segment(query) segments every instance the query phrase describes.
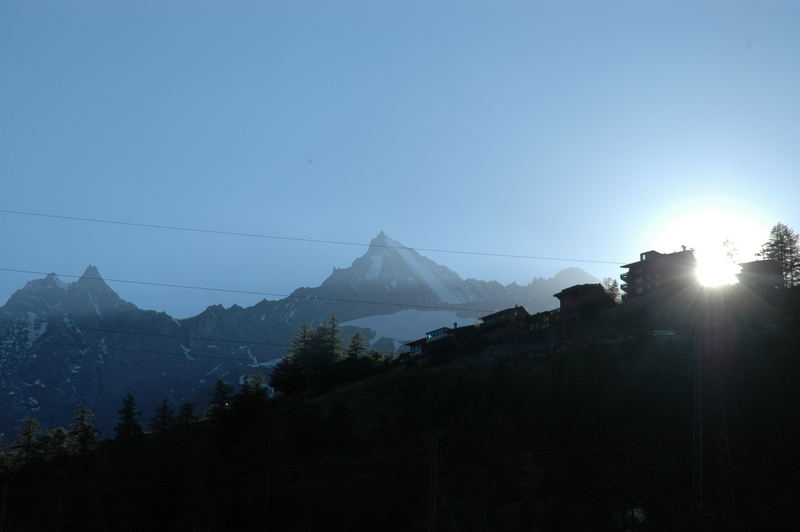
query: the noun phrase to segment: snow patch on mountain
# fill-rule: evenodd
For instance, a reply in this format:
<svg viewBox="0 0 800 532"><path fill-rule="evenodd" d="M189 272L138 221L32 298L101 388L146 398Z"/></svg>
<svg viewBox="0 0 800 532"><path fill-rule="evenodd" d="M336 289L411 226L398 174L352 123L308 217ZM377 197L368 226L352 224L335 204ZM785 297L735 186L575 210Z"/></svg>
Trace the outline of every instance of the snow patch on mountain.
<svg viewBox="0 0 800 532"><path fill-rule="evenodd" d="M36 314L32 312L27 313L28 318L26 326L27 338L27 345L28 347L32 346L34 342L46 332L48 327L48 323L43 321L37 323L37 318Z"/></svg>
<svg viewBox="0 0 800 532"><path fill-rule="evenodd" d="M223 365L223 362L222 362L218 364L215 367L207 373L206 372L206 376L210 376L213 373Z"/></svg>
<svg viewBox="0 0 800 532"><path fill-rule="evenodd" d="M182 344L180 344L180 348L181 348L185 356L188 360L192 361L196 360L194 358L191 354L191 349L186 346Z"/></svg>
<svg viewBox="0 0 800 532"><path fill-rule="evenodd" d="M94 297L91 293L92 292L87 292L87 295L90 302L95 311L98 316L102 315L102 312Z"/></svg>
<svg viewBox="0 0 800 532"><path fill-rule="evenodd" d="M455 322L460 326L478 323L477 319L457 315L456 312L445 310L423 310L407 309L391 314L369 316L341 323L341 326L350 326L372 330L376 333L374 341L384 337L405 341L410 341L424 336L426 332L442 327L452 327Z"/></svg>
<svg viewBox="0 0 800 532"><path fill-rule="evenodd" d="M370 257L370 264L369 269L365 276L366 279L375 279L379 277L383 263L384 255L376 253Z"/></svg>
<svg viewBox="0 0 800 532"><path fill-rule="evenodd" d="M418 259L412 251L406 248L397 250L400 255L406 263L425 283L436 295L439 300L445 303L461 303L466 301L457 295L447 287L431 269L430 267Z"/></svg>
<svg viewBox="0 0 800 532"><path fill-rule="evenodd" d="M371 245L384 249L383 253L376 253L371 257L374 265L375 257L379 257L383 258L384 254L391 252L397 253L410 270L418 276L434 293L439 300L445 303L462 303L467 301L458 295L446 286L432 266L433 263L428 263L414 250L403 245L381 232Z"/></svg>

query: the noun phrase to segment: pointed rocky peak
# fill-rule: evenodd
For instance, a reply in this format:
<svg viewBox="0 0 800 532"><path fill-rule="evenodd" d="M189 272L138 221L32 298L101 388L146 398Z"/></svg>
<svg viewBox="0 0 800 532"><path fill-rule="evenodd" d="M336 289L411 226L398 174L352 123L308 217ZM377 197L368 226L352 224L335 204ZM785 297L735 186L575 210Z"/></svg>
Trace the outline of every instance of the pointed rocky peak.
<svg viewBox="0 0 800 532"><path fill-rule="evenodd" d="M96 267L92 265L88 265L83 274L81 275L80 280L98 280L103 281L102 277L99 272L99 271Z"/></svg>
<svg viewBox="0 0 800 532"><path fill-rule="evenodd" d="M52 272L46 276L44 280L47 286L52 286L57 288L61 290L67 290L68 284L58 277L56 273Z"/></svg>
<svg viewBox="0 0 800 532"><path fill-rule="evenodd" d="M136 310L136 306L123 300L105 283L96 267L90 265L76 282L66 283L53 272L43 278L31 280L22 288L16 291L0 309L6 312L25 315L33 314L40 317L59 316L59 320L66 315L73 319L79 319L83 316L100 316L108 313L129 310Z"/></svg>
<svg viewBox="0 0 800 532"><path fill-rule="evenodd" d="M402 244L388 236L381 230L376 237L373 238L370 243L370 247L379 248L406 248Z"/></svg>
<svg viewBox="0 0 800 532"><path fill-rule="evenodd" d="M117 297L117 294L108 286L97 268L93 265L89 265L76 283L73 283L77 291L89 291L96 295L110 296Z"/></svg>
<svg viewBox="0 0 800 532"><path fill-rule="evenodd" d="M578 284L594 283L599 282L595 278L580 268L576 267L569 267L560 271L553 277L553 281L561 283Z"/></svg>
<svg viewBox="0 0 800 532"><path fill-rule="evenodd" d="M1 308L5 311L15 313L31 313L39 315L47 314L50 310L62 308L69 285L58 278L55 274L51 273L44 278L36 279L29 281L20 289L15 292Z"/></svg>
<svg viewBox="0 0 800 532"><path fill-rule="evenodd" d="M372 246L378 246L383 244L386 237L385 233L381 230L371 241L370 244Z"/></svg>
<svg viewBox="0 0 800 532"><path fill-rule="evenodd" d="M462 303L472 299L463 285L464 281L453 271L423 256L413 249L404 245L388 236L385 232L381 231L372 240L366 253L355 260L350 267L336 270L321 285L322 289L336 293L340 298L342 294L367 291L371 298L410 301L427 304L444 303Z"/></svg>
<svg viewBox="0 0 800 532"><path fill-rule="evenodd" d="M69 285L70 310L74 312L87 313L87 312L102 315L104 311L121 308L130 304L124 301L105 281L95 266L89 265L81 276L78 281Z"/></svg>
<svg viewBox="0 0 800 532"><path fill-rule="evenodd" d="M114 298L118 297L116 293L109 287L96 267L92 265L89 265L76 283L72 283L78 291L90 291L97 295L113 295Z"/></svg>

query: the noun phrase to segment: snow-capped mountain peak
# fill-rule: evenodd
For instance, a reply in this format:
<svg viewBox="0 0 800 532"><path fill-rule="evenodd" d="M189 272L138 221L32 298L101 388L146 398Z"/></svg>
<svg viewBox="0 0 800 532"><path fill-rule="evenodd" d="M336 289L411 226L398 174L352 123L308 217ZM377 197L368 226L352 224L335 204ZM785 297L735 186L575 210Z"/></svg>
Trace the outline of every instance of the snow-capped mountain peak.
<svg viewBox="0 0 800 532"><path fill-rule="evenodd" d="M326 291L334 291L339 295L350 291L369 292L372 299L402 301L406 303L445 304L457 304L469 302L471 298L461 290L463 279L450 269L440 265L398 242L381 231L371 242L366 253L354 261L350 267L336 270L323 284L320 288Z"/></svg>
<svg viewBox="0 0 800 532"><path fill-rule="evenodd" d="M403 244L385 234L382 230L370 242L370 247L381 248L407 248Z"/></svg>

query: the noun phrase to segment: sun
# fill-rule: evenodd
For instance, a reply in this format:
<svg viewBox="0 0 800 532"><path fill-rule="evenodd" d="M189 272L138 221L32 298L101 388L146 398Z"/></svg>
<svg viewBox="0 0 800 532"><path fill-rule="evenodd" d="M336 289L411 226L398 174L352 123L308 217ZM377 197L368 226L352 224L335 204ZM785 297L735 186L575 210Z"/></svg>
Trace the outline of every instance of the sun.
<svg viewBox="0 0 800 532"><path fill-rule="evenodd" d="M713 287L733 284L738 282L737 275L741 269L736 263L755 259L754 254L758 250L764 236L761 225L738 212L716 209L709 209L687 213L674 219L665 229L657 242L667 251L672 251L682 244L693 249L697 260L696 276L700 284L707 287Z"/></svg>
<svg viewBox="0 0 800 532"><path fill-rule="evenodd" d="M730 257L726 255L724 247L719 249L706 249L705 251L697 250L695 254L697 261L697 267L696 274L698 281L702 286L713 287L734 284L738 282L737 274L741 269Z"/></svg>

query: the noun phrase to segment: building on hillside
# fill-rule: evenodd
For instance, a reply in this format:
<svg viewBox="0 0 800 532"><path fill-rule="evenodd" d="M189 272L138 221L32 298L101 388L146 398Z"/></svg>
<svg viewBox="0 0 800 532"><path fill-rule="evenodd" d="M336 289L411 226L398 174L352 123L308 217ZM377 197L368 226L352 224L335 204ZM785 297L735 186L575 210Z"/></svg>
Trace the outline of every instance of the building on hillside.
<svg viewBox="0 0 800 532"><path fill-rule="evenodd" d="M740 283L751 288L760 289L776 289L782 287L784 283L780 266L775 260L759 260L739 264L741 271L737 275Z"/></svg>
<svg viewBox="0 0 800 532"><path fill-rule="evenodd" d="M517 306L499 311L489 315L479 318L483 322L481 327L488 327L511 323L523 326L526 324L530 317L530 315L523 306Z"/></svg>
<svg viewBox="0 0 800 532"><path fill-rule="evenodd" d="M473 352L479 340L479 328L476 324L459 327L455 322L453 328L445 327L426 332L425 337L404 344L409 348L408 355L411 360L430 360L432 355L440 363L445 359L461 353Z"/></svg>
<svg viewBox="0 0 800 532"><path fill-rule="evenodd" d="M426 338L422 338L405 344L409 349L408 353L413 356L414 355L420 355L423 351L423 347L427 340Z"/></svg>
<svg viewBox="0 0 800 532"><path fill-rule="evenodd" d="M417 355L421 354L425 351L427 342L445 338L452 335L454 331L458 328L455 322L453 328L443 327L430 331L426 332L424 337L405 344L409 349L409 355Z"/></svg>
<svg viewBox="0 0 800 532"><path fill-rule="evenodd" d="M664 287L689 286L697 283L696 276L697 262L692 249L682 251L663 254L653 250L641 253L639 261L621 266L629 270L620 276L623 282L621 288L627 297L639 296Z"/></svg>
<svg viewBox="0 0 800 532"><path fill-rule="evenodd" d="M453 332L454 328L445 327L441 327L443 328L436 329L432 331L426 332L425 339L429 341L433 340L447 336Z"/></svg>
<svg viewBox="0 0 800 532"><path fill-rule="evenodd" d="M561 316L580 315L587 314L614 304L612 297L606 291L600 283L582 284L569 287L554 295L560 302L560 307L559 311Z"/></svg>
<svg viewBox="0 0 800 532"><path fill-rule="evenodd" d="M481 323L479 326L481 339L490 344L518 342L528 333L530 315L524 307L520 306L515 306L481 317Z"/></svg>
<svg viewBox="0 0 800 532"><path fill-rule="evenodd" d="M556 309L555 310L543 311L530 316L529 325L529 331L541 331L549 328L554 324L560 310Z"/></svg>

